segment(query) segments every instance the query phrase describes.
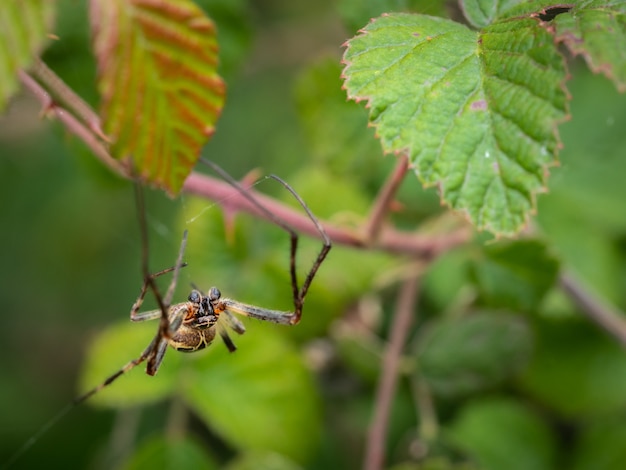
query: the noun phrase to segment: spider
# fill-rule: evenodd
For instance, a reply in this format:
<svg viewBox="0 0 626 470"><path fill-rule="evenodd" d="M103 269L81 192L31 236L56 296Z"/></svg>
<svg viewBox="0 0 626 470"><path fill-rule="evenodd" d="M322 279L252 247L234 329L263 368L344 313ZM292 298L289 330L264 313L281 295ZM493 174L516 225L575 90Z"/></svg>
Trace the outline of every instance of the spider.
<svg viewBox="0 0 626 470"><path fill-rule="evenodd" d="M317 272L332 246L330 239L323 227L302 199L289 184L276 175L269 175L287 189L298 202L314 225L323 241L323 245L301 285L297 280L296 261L298 235L294 229L263 206L244 188L219 166L209 160L201 159L203 163L211 168L238 191L265 216L288 233L290 237L290 275L294 306L293 311L280 311L247 304L221 296L220 289L212 286L205 295L195 285L185 302L170 305L180 269L187 265L182 260L187 242L187 231L183 236L176 263L173 267L150 275L147 265L148 253L147 233L143 197L140 185L136 183L136 198L143 244L143 262L144 280L139 296L133 305L130 314L131 321L137 322L160 319L160 325L154 338L140 356L132 360L101 383L74 400L74 405L80 404L143 362L147 362L146 373L152 376L156 374L162 362L168 345L177 351L188 352L199 351L210 345L218 333L229 351L234 352L236 348L227 331L217 320L224 315L226 325L239 334L246 332L243 323L235 317L233 313L284 325L295 325L300 321L306 295ZM161 297L155 283L156 277L173 271L173 276L165 296ZM154 292L159 308L144 312L138 312L149 289Z"/></svg>
<svg viewBox="0 0 626 470"><path fill-rule="evenodd" d="M323 227L302 199L290 185L276 175L270 175L290 192L304 210L323 240L323 245L301 285L297 282L296 259L299 234L285 222L259 203L251 194L215 163L202 159L203 163L211 168L238 191L259 211L267 218L286 231L290 237L290 275L294 305L293 311L285 312L242 303L232 299L222 297L218 287L211 287L205 295L195 286L184 303L171 304L180 269L187 265L182 261L187 241L187 230L183 235L176 262L173 267L151 274L148 268L148 242L143 195L140 183L135 183L137 206L142 243L142 265L144 280L138 297L130 311L131 321L137 322L160 319L159 327L155 336L139 357L129 362L98 385L73 400L35 433L5 464L5 468L9 467L65 415L76 406L82 403L140 364L146 362L146 373L152 376L156 374L163 360L168 345L179 351L194 352L209 346L218 333L230 352L237 350L226 330L218 320L222 316L229 327L239 334L246 332L243 323L235 317L233 313L285 325L294 325L300 321L305 297L316 274L331 248L331 241ZM156 278L169 272L173 273L166 295L162 297L155 283ZM159 308L144 312L139 311L149 289L153 292Z"/></svg>

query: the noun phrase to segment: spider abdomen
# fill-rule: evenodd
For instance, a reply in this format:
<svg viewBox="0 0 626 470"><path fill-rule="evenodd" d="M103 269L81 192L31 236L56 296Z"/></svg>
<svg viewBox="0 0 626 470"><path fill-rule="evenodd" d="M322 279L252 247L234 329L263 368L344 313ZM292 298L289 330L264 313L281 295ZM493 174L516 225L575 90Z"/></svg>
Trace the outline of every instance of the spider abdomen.
<svg viewBox="0 0 626 470"><path fill-rule="evenodd" d="M204 329L197 329L183 325L169 341L170 346L179 351L186 352L192 352L204 349L206 347L211 344L215 336L215 328L214 326Z"/></svg>

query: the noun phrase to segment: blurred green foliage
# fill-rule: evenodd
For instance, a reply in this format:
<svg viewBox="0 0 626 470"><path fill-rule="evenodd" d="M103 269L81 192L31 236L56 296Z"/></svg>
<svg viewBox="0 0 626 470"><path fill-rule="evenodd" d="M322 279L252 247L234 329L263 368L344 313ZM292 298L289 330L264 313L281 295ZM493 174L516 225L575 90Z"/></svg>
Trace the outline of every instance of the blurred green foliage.
<svg viewBox="0 0 626 470"><path fill-rule="evenodd" d="M476 240L437 259L426 272L393 409L387 441L387 463L394 469L535 469L618 470L626 467L626 353L612 337L584 318L555 282L558 268L572 269L587 287L626 310L626 158L626 100L608 81L573 62L571 120L561 126L561 166L552 170L548 194L539 196L535 239L505 242ZM292 328L246 321L247 334L233 338L239 349L230 355L218 339L208 350L190 355L169 351L157 376L148 377L138 368L59 421L17 461L14 468L109 468L348 469L361 467L366 433L375 406L374 394L397 295L397 280L409 263L403 257L336 246L310 289L302 324ZM0 121L0 254L2 319L0 325L0 463L81 391L92 386L141 353L156 329L156 322L130 324L127 315L141 285L140 246L132 187L114 176L57 123L38 120L39 105L26 93L16 96ZM340 45L369 19L356 2L248 2L202 1L219 28L223 74L228 84L227 103L216 134L203 153L240 178L255 167L282 176L294 186L317 215L353 227L366 219L369 206L394 165L394 157L383 157L363 110L340 91ZM192 281L204 290L216 284L225 296L271 308L289 309L288 238L278 227L238 214L232 226L216 204L184 195L175 202L155 192L147 192L151 269L158 270L173 264L184 228L189 230L188 267L182 271L175 299L184 299ZM84 3L59 0L56 40L43 59L90 104L97 106ZM393 217L395 225L414 230L442 213L435 191L425 191L409 176L397 195L404 209ZM319 249L319 241L302 239L298 271L303 274ZM264 179L256 188L298 206L280 187ZM423 403L432 403L437 422L425 432L430 419Z"/></svg>

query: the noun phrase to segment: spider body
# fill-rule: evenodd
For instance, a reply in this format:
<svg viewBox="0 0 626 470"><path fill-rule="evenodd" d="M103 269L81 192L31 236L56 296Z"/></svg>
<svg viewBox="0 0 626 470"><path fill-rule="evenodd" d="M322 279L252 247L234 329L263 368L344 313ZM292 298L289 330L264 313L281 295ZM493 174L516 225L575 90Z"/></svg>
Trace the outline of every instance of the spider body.
<svg viewBox="0 0 626 470"><path fill-rule="evenodd" d="M238 334L242 334L246 331L244 325L231 314L234 313L262 320L280 324L292 324L296 322L294 313L267 309L221 297L221 293L216 287L212 287L205 296L195 288L189 295L187 302L172 305L169 310L168 319L169 328L161 341L165 342L178 351L187 352L194 352L203 349L211 344L218 332L231 352L236 349L225 329L218 324L221 315L225 315L225 323ZM155 319L162 315L159 309L140 313L131 313L131 318L134 322ZM157 363L153 373L159 368Z"/></svg>
<svg viewBox="0 0 626 470"><path fill-rule="evenodd" d="M170 308L169 319L171 323L177 316L182 315L183 319L179 328L167 339L170 346L178 351L187 352L194 352L203 349L212 343L216 333L216 324L219 317L215 313L209 299L196 290L193 290L190 294L187 302L175 305Z"/></svg>

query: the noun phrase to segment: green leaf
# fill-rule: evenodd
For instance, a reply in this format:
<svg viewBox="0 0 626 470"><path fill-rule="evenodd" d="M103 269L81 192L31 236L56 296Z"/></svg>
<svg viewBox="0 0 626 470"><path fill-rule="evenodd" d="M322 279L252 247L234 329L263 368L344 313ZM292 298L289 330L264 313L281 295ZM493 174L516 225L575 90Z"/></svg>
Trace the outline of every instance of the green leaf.
<svg viewBox="0 0 626 470"><path fill-rule="evenodd" d="M240 449L278 452L298 462L306 461L319 444L321 427L320 404L314 382L302 359L295 349L275 330L288 327L265 324L255 321L246 323L249 331L243 336L235 338L238 349L233 355L220 345L214 345L206 354L194 355L194 366L185 372L181 392L188 405L212 428L233 446Z"/></svg>
<svg viewBox="0 0 626 470"><path fill-rule="evenodd" d="M382 357L383 357L385 345L379 337L364 329L356 328L347 321L345 322L336 322L333 326L332 333L336 348L338 357L348 366L352 373L357 374L363 379L371 384L377 383L380 377Z"/></svg>
<svg viewBox="0 0 626 470"><path fill-rule="evenodd" d="M365 28L362 34L350 40L344 58L346 65L344 75L349 98L369 101L371 123L376 127L384 150L388 152L407 152L417 174L425 185L439 185L442 199L453 208L464 211L479 229L486 229L498 234L512 234L519 230L535 207L536 194L544 189L547 167L554 164L557 149L556 124L566 117L567 97L562 85L566 75L563 60L553 46L552 37L531 18L496 23L478 33L450 20L415 15L391 14L376 19Z"/></svg>
<svg viewBox="0 0 626 470"><path fill-rule="evenodd" d="M467 284L467 275L468 271L466 267L473 247L466 245L444 253L437 257L430 265L423 279L423 290L429 302L434 304L436 310L445 311L457 302L469 291L465 288Z"/></svg>
<svg viewBox="0 0 626 470"><path fill-rule="evenodd" d="M380 146L374 137L373 131L367 127L367 116L358 104L346 101L345 94L341 88L341 67L334 56L319 61L300 74L296 83L295 92L299 116L311 154L316 160L321 161L340 173L354 175L357 171L362 179L368 174L379 177L384 172ZM359 158L355 159L356 154Z"/></svg>
<svg viewBox="0 0 626 470"><path fill-rule="evenodd" d="M447 433L453 441L473 456L482 470L544 470L556 469L555 462L556 447L554 438L546 424L531 410L517 402L507 399L486 399L466 405Z"/></svg>
<svg viewBox="0 0 626 470"><path fill-rule="evenodd" d="M543 320L535 325L535 350L532 358L521 378L522 385L535 399L563 416L570 418L588 415L598 415L621 412L626 405L626 354L621 346L603 332L592 327L585 321L551 321Z"/></svg>
<svg viewBox="0 0 626 470"><path fill-rule="evenodd" d="M26 69L33 61L43 48L52 24L56 3L45 0L3 0L0 4L0 113L4 110L8 100L18 89L18 72L22 69Z"/></svg>
<svg viewBox="0 0 626 470"><path fill-rule="evenodd" d="M453 463L450 458L440 457L433 457L431 458L427 458L418 462L420 463L412 462L408 462L396 465L395 465L388 470L479 470L474 465L463 463Z"/></svg>
<svg viewBox="0 0 626 470"><path fill-rule="evenodd" d="M105 379L121 369L127 363L140 356L157 332L158 322L134 323L124 321L107 328L91 341L79 380L79 390L83 393L104 382ZM170 394L176 384L176 368L180 358L178 354L171 350L166 355L156 376L150 377L145 372L145 363L138 366L123 375L89 399L91 405L110 407L123 407L149 403L162 399Z"/></svg>
<svg viewBox="0 0 626 470"><path fill-rule="evenodd" d="M423 12L435 16L447 16L445 0L377 0L373 1L351 0L339 0L336 7L347 30L351 32L356 32L360 27L371 19L379 16L384 13L395 12Z"/></svg>
<svg viewBox="0 0 626 470"><path fill-rule="evenodd" d="M546 293L553 287L557 279L559 268L559 263L548 251L544 243L533 240L522 240L508 243L501 243L485 247L482 258L473 261L470 266L471 276L478 290L481 301L491 308L506 308L515 311L529 312L537 309Z"/></svg>
<svg viewBox="0 0 626 470"><path fill-rule="evenodd" d="M604 419L586 426L581 433L570 457L571 463L568 467L574 470L621 470L626 468L626 434L623 417L619 416L613 419Z"/></svg>
<svg viewBox="0 0 626 470"><path fill-rule="evenodd" d="M248 452L238 457L226 467L226 470L302 470L302 467L280 454L269 452Z"/></svg>
<svg viewBox="0 0 626 470"><path fill-rule="evenodd" d="M142 470L146 469L157 470L169 470L186 469L211 470L220 468L209 457L202 448L193 440L186 437L182 438L165 438L160 435L145 441L128 461L121 468L125 470Z"/></svg>
<svg viewBox="0 0 626 470"><path fill-rule="evenodd" d="M522 2L519 0L461 0L459 3L465 17L471 25L477 28L481 28L490 24L499 16L500 12L504 11Z"/></svg>
<svg viewBox="0 0 626 470"><path fill-rule="evenodd" d="M561 42L575 55L582 55L595 73L601 72L614 82L618 90L622 92L626 91L626 26L626 2L617 0L612 1L586 0L577 3L567 14L558 15L554 20L554 27L557 40Z"/></svg>
<svg viewBox="0 0 626 470"><path fill-rule="evenodd" d="M223 76L234 75L250 54L250 50L253 45L254 33L254 25L249 10L248 0L197 0L196 3L203 8L219 27L217 31L220 48L220 71Z"/></svg>
<svg viewBox="0 0 626 470"><path fill-rule="evenodd" d="M191 0L171 0L167 2L143 2L138 0L92 1L91 15L94 28L94 48L98 63L99 80L105 131L114 141L112 152L116 158L131 160L136 171L148 181L175 194L180 190L184 181L199 157L200 150L214 131L214 126L223 105L224 85L217 73L217 47L214 25Z"/></svg>
<svg viewBox="0 0 626 470"><path fill-rule="evenodd" d="M438 321L426 329L420 338L418 355L419 367L418 371L436 393L447 397L463 395L481 390L495 385L519 371L528 362L531 346L530 330L520 317L504 314L483 312L462 317L456 320Z"/></svg>
<svg viewBox="0 0 626 470"><path fill-rule="evenodd" d="M626 127L626 94L618 94L614 87L603 77L592 73L585 67L579 67L568 86L574 98L572 102L572 119L561 127L563 141L565 146L561 155L563 166L554 169L551 177L550 192L540 198L537 220L544 238L548 239L564 264L597 293L618 305L623 305L623 251L619 242L626 231L626 218L624 214L622 201L626 200L626 187L623 176L626 172L626 160L623 155L626 144L626 133L618 131Z"/></svg>

